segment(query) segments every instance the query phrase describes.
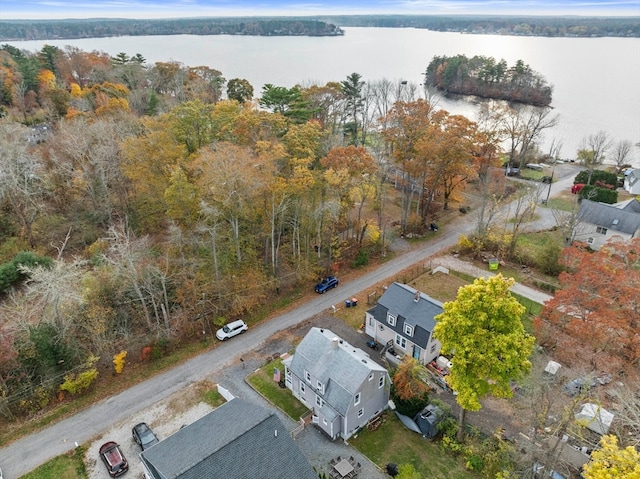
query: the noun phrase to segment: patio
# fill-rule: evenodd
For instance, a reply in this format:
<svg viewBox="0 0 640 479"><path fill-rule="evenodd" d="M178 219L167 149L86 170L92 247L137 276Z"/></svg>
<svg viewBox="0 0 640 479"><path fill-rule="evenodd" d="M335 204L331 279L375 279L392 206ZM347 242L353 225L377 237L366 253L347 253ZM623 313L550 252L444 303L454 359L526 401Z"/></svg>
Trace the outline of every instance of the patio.
<svg viewBox="0 0 640 479"><path fill-rule="evenodd" d="M352 455L349 459L338 457L330 461L331 469L328 476L332 479L348 479L357 478L361 470L361 464L355 461Z"/></svg>

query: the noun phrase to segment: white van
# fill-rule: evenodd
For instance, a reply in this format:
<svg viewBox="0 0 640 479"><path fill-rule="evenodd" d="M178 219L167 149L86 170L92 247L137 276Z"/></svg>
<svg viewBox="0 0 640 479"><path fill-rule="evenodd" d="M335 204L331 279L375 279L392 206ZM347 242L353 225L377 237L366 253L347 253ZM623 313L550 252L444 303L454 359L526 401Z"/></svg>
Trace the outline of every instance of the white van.
<svg viewBox="0 0 640 479"><path fill-rule="evenodd" d="M230 323L224 326L216 332L216 336L219 340L223 341L233 337L244 332L248 330L248 326L245 322L241 320L237 320Z"/></svg>

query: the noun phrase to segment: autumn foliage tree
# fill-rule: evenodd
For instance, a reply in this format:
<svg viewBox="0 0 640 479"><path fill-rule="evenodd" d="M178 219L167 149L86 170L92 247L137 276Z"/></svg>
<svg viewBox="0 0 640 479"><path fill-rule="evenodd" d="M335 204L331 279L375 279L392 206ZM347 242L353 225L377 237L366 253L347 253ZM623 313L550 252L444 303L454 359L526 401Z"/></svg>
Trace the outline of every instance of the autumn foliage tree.
<svg viewBox="0 0 640 479"><path fill-rule="evenodd" d="M453 365L447 378L450 386L457 392L456 400L461 408L459 422L458 439L463 439L465 411L479 411L482 407L480 400L487 395L504 398L512 397L511 381L521 379L532 367L529 359L535 339L525 331L522 319L525 309L511 294L509 289L514 283L513 278L504 278L501 274L488 279L478 278L471 284L460 288L456 300L443 305L443 313L435 317L436 323L433 334L442 343L442 351L446 353L455 352L452 360Z"/></svg>
<svg viewBox="0 0 640 479"><path fill-rule="evenodd" d="M584 244L576 243L562 252L567 271L560 274L559 279L561 286L552 299L546 303L542 312L535 325L540 336L550 338L547 342L551 345L551 340L557 347L558 359L569 363L577 345L585 345L590 349L592 366L600 370L613 367L630 371L637 368L640 357L640 338L638 331L640 324L640 238L629 241L613 239L596 252L591 252ZM567 344L560 344L556 334L548 331L548 325L557 328L564 334L563 339ZM563 351L571 352L562 356Z"/></svg>
<svg viewBox="0 0 640 479"><path fill-rule="evenodd" d="M619 448L617 438L611 435L606 435L601 438L600 447L591 454L591 460L583 468L582 476L586 479L607 479L611 478L622 479L636 479L640 478L640 455L635 447L629 446L625 448Z"/></svg>

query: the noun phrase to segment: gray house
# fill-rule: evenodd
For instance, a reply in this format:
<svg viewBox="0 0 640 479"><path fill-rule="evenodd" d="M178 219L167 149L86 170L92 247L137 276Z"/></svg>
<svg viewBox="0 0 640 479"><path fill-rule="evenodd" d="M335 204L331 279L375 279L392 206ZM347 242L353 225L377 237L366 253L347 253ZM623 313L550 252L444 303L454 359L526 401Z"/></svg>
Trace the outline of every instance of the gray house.
<svg viewBox="0 0 640 479"><path fill-rule="evenodd" d="M443 312L442 303L424 294L405 284L392 283L379 299L376 305L365 312L365 333L381 344L393 343L393 348L397 356L403 356L409 354L423 364L427 364L437 358L442 345L432 335L435 324L434 317Z"/></svg>
<svg viewBox="0 0 640 479"><path fill-rule="evenodd" d="M284 360L286 385L301 402L313 410L313 423L333 440L337 438L347 439L368 423L370 419L381 413L388 406L390 386L390 378L386 369L372 360L366 352L349 344L329 330L313 327L297 347L294 355Z"/></svg>
<svg viewBox="0 0 640 479"><path fill-rule="evenodd" d="M281 421L273 412L240 399L235 398L144 451L140 454L146 479L242 479L251 478L272 479L276 478L287 479L292 478L317 479L317 475Z"/></svg>
<svg viewBox="0 0 640 479"><path fill-rule="evenodd" d="M612 205L592 201L587 199L582 199L578 215L579 222L576 227L575 240L586 242L593 250L598 250L614 236L618 236L625 240L640 237L640 203L635 199L620 204Z"/></svg>

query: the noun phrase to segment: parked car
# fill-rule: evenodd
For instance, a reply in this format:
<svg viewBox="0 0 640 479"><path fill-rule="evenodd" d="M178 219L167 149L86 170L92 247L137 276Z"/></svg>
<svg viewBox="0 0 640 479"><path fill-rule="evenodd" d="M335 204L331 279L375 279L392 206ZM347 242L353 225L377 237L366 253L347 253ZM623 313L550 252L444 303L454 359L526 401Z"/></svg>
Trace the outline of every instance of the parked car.
<svg viewBox="0 0 640 479"><path fill-rule="evenodd" d="M337 287L340 281L334 276L330 276L323 279L320 283L316 284L315 289L316 293L322 294L333 288Z"/></svg>
<svg viewBox="0 0 640 479"><path fill-rule="evenodd" d="M248 326L245 322L241 320L237 320L230 323L224 326L216 332L216 336L219 340L223 341L233 337L239 334L243 333L248 330Z"/></svg>
<svg viewBox="0 0 640 479"><path fill-rule="evenodd" d="M531 163L525 164L526 168L538 171L542 171L544 169L543 165Z"/></svg>
<svg viewBox="0 0 640 479"><path fill-rule="evenodd" d="M520 169L516 167L511 167L507 166L506 169L506 174L509 176L519 176L520 172Z"/></svg>
<svg viewBox="0 0 640 479"><path fill-rule="evenodd" d="M132 429L132 435L135 442L140 446L143 451L147 449L155 444L159 442L159 440L157 436L148 425L146 422L142 422L135 425Z"/></svg>
<svg viewBox="0 0 640 479"><path fill-rule="evenodd" d="M3 479L2 469L0 467L0 479Z"/></svg>
<svg viewBox="0 0 640 479"><path fill-rule="evenodd" d="M101 458L108 470L110 477L117 477L122 475L128 471L129 467L128 463L121 450L120 447L117 443L111 441L104 444L100 447L99 452Z"/></svg>

